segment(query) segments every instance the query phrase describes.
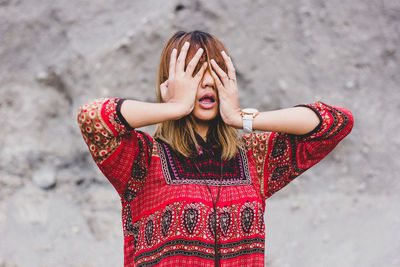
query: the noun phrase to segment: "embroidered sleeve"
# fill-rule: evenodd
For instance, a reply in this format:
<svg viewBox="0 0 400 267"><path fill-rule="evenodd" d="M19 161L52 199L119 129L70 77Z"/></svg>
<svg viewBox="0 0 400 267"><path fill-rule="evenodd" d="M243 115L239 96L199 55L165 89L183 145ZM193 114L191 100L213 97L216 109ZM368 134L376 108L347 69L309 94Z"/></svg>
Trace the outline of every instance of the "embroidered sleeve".
<svg viewBox="0 0 400 267"><path fill-rule="evenodd" d="M282 188L299 175L317 163L330 153L343 138L350 133L353 125L353 117L351 112L345 108L330 106L320 102L306 105L298 105L310 108L318 115L320 122L318 126L312 131L305 135L294 135L276 132L255 133L244 136L247 148L251 149L255 160L258 176L265 199L269 197Z"/></svg>
<svg viewBox="0 0 400 267"><path fill-rule="evenodd" d="M150 164L152 148L152 139L146 134L142 132L134 130L125 120L120 111L121 105L125 99L113 98L97 99L90 103L83 105L78 111L77 119L83 137L95 162L103 173L113 185L124 200L132 200L142 186Z"/></svg>

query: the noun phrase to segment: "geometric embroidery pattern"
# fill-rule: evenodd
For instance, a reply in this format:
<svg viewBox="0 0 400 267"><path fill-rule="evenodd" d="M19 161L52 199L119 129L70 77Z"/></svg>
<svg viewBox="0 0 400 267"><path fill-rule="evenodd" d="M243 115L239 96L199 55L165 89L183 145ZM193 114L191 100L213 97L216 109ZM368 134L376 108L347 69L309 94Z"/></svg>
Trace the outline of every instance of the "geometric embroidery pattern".
<svg viewBox="0 0 400 267"><path fill-rule="evenodd" d="M160 140L157 140L158 149L163 173L167 184L172 185L193 184L219 186L246 185L251 185L251 180L249 166L246 152L242 149L240 149L236 156L230 160L225 160L223 163L223 173L221 178L219 163L218 159L214 159L215 155L211 154L213 151L202 150L204 151L200 157L200 164L190 158L183 158L172 151L168 145ZM194 167L195 163L201 165L202 169L202 173L198 175L198 171Z"/></svg>

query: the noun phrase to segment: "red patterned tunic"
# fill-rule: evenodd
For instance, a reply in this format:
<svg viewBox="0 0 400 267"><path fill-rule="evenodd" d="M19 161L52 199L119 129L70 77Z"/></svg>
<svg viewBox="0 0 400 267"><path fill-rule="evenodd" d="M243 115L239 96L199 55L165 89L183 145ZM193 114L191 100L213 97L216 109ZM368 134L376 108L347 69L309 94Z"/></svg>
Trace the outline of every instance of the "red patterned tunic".
<svg viewBox="0 0 400 267"><path fill-rule="evenodd" d="M320 123L310 134L299 136L274 132L256 133L243 135L244 146L232 160L218 161L220 151L203 142L201 151L195 161L176 154L167 144L144 133L131 128L120 113L120 107L124 99L110 98L97 100L81 107L78 116L78 122L84 139L97 165L115 188L120 196L122 205L122 219L124 238L124 266L214 266L217 256L221 266L264 266L264 241L265 231L263 218L266 199L323 158L351 131L353 124L352 114L344 108L330 106L320 102L304 105L312 109L320 117ZM210 190L215 200L219 189L220 193L215 212ZM196 171L194 164L198 166L201 172ZM222 176L220 170L221 164L223 169Z"/></svg>

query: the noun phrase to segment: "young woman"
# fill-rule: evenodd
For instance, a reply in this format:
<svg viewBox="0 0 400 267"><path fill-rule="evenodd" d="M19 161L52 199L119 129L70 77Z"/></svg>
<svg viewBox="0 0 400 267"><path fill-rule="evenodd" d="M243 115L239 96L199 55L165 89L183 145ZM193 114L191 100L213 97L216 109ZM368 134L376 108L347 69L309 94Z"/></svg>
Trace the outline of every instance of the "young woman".
<svg viewBox="0 0 400 267"><path fill-rule="evenodd" d="M265 200L324 157L351 131L353 123L352 114L345 108L331 106L320 102L279 110L258 113L255 109L240 110L238 99L238 91L234 66L223 44L212 35L200 31L175 33L166 44L162 54L159 70L158 104L115 98L98 99L81 107L78 116L79 126L95 162L117 191L121 198L124 240L125 266L264 266L264 217ZM159 123L154 137L134 129ZM237 130L242 128L247 133L239 137ZM253 130L262 131L256 134Z"/></svg>

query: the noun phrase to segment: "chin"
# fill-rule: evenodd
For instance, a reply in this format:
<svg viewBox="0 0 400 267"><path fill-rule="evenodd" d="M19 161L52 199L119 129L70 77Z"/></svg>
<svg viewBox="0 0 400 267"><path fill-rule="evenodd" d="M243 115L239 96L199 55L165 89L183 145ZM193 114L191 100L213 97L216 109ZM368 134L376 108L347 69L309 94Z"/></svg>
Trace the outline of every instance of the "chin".
<svg viewBox="0 0 400 267"><path fill-rule="evenodd" d="M210 121L216 118L218 114L218 111L210 110L203 111L203 110L201 111L194 111L193 114L196 120L203 121Z"/></svg>

